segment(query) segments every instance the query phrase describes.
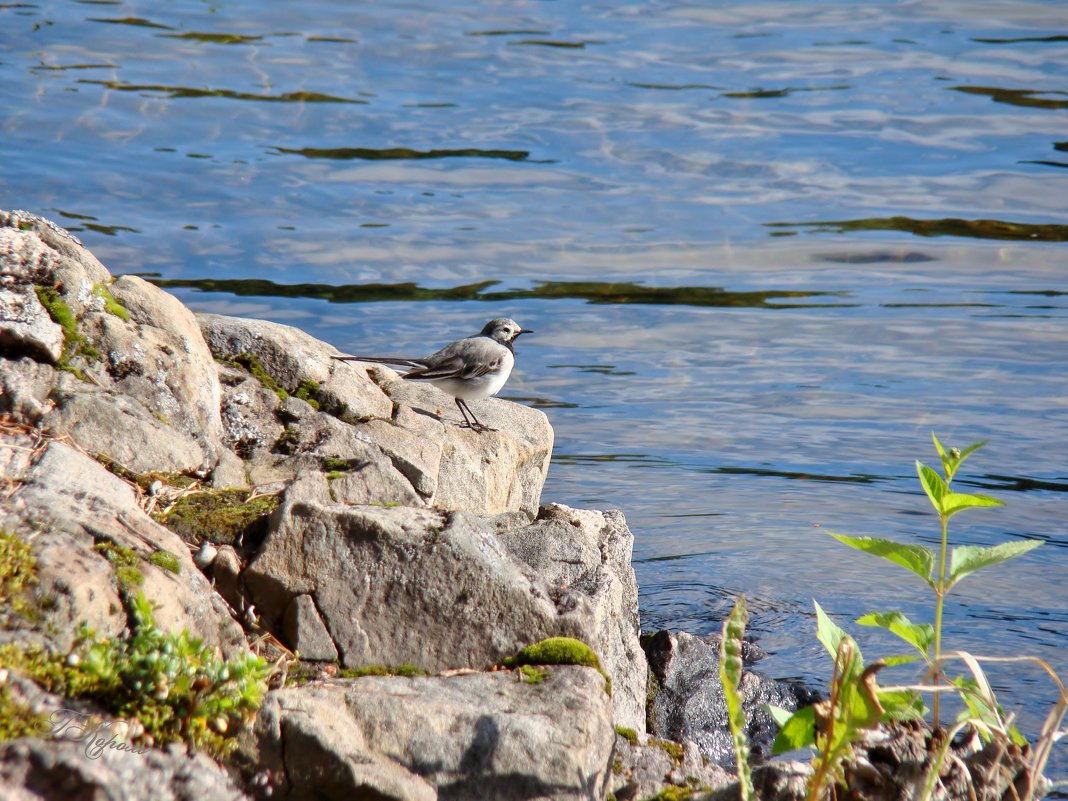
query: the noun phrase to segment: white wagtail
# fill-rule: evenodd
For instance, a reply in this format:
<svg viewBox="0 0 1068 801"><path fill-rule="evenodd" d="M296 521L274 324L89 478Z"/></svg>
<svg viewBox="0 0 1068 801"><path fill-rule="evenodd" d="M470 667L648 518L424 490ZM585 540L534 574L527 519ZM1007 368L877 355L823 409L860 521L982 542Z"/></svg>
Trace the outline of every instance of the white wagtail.
<svg viewBox="0 0 1068 801"><path fill-rule="evenodd" d="M479 334L456 341L427 357L418 359L366 356L333 356L337 360L371 362L413 368L402 376L408 380L425 380L453 397L464 418L464 424L479 433L490 429L480 423L467 405L466 400L487 398L497 394L507 382L514 365L513 343L519 335L534 332L522 328L510 318L497 318L487 322Z"/></svg>

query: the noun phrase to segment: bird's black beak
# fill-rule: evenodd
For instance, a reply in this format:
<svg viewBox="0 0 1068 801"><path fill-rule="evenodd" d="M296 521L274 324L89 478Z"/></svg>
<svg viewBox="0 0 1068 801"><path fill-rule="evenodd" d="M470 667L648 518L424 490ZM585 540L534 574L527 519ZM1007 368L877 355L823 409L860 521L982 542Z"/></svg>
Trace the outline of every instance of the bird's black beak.
<svg viewBox="0 0 1068 801"><path fill-rule="evenodd" d="M530 334L535 332L532 330L525 329L521 329L516 333L515 337L519 337L517 336L524 334Z"/></svg>

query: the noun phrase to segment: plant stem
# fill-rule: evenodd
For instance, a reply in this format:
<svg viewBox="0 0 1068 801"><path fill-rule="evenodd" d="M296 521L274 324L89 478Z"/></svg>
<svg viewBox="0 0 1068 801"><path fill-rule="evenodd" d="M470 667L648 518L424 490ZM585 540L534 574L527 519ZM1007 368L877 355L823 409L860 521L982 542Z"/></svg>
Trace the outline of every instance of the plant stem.
<svg viewBox="0 0 1068 801"><path fill-rule="evenodd" d="M934 684L937 688L940 678L941 636L942 632L943 609L946 590L946 570L948 534L948 516L940 512L941 540L939 563L939 576L937 586L935 587L936 597L935 624L934 629ZM939 727L940 707L940 696L936 690L933 699L932 708L933 722L935 730Z"/></svg>

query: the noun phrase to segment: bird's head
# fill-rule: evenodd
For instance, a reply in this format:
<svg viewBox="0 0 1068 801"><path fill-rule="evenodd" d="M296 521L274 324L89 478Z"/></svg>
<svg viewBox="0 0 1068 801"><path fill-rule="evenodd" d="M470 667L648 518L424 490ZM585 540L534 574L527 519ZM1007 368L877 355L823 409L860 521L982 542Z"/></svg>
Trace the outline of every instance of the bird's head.
<svg viewBox="0 0 1068 801"><path fill-rule="evenodd" d="M533 333L533 331L521 328L514 320L507 318L496 318L488 322L480 332L482 336L486 336L502 344L509 345L519 336L523 334Z"/></svg>

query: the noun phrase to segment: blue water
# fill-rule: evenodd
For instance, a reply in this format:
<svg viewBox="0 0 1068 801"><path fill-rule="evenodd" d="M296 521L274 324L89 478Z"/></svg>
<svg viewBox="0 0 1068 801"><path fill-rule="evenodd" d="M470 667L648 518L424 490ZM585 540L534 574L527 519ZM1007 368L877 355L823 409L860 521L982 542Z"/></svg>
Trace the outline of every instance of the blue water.
<svg viewBox="0 0 1068 801"><path fill-rule="evenodd" d="M813 598L858 636L869 657L896 651L886 638L848 623L870 609L900 608L915 619L932 619L932 598L909 574L838 545L826 530L937 544L937 524L915 479L914 459L937 463L929 432L956 446L989 439L961 472L959 489L999 495L1007 506L954 519L952 541L977 545L1037 536L1047 544L1015 562L965 579L946 606L946 646L993 655L1035 654L1068 677L1068 211L1068 8L1061 2L490 3L174 2L93 1L0 3L0 206L40 212L75 230L114 273L153 273L193 309L273 319L298 326L349 351L426 353L504 313L538 332L520 341L518 368L504 396L546 409L558 438L544 500L624 509L633 530L644 627L712 631L739 592L747 594L770 674L825 681L831 666L813 636ZM991 667L1003 703L1033 735L1056 693L1037 668ZM1068 772L1062 744L1055 771Z"/></svg>

